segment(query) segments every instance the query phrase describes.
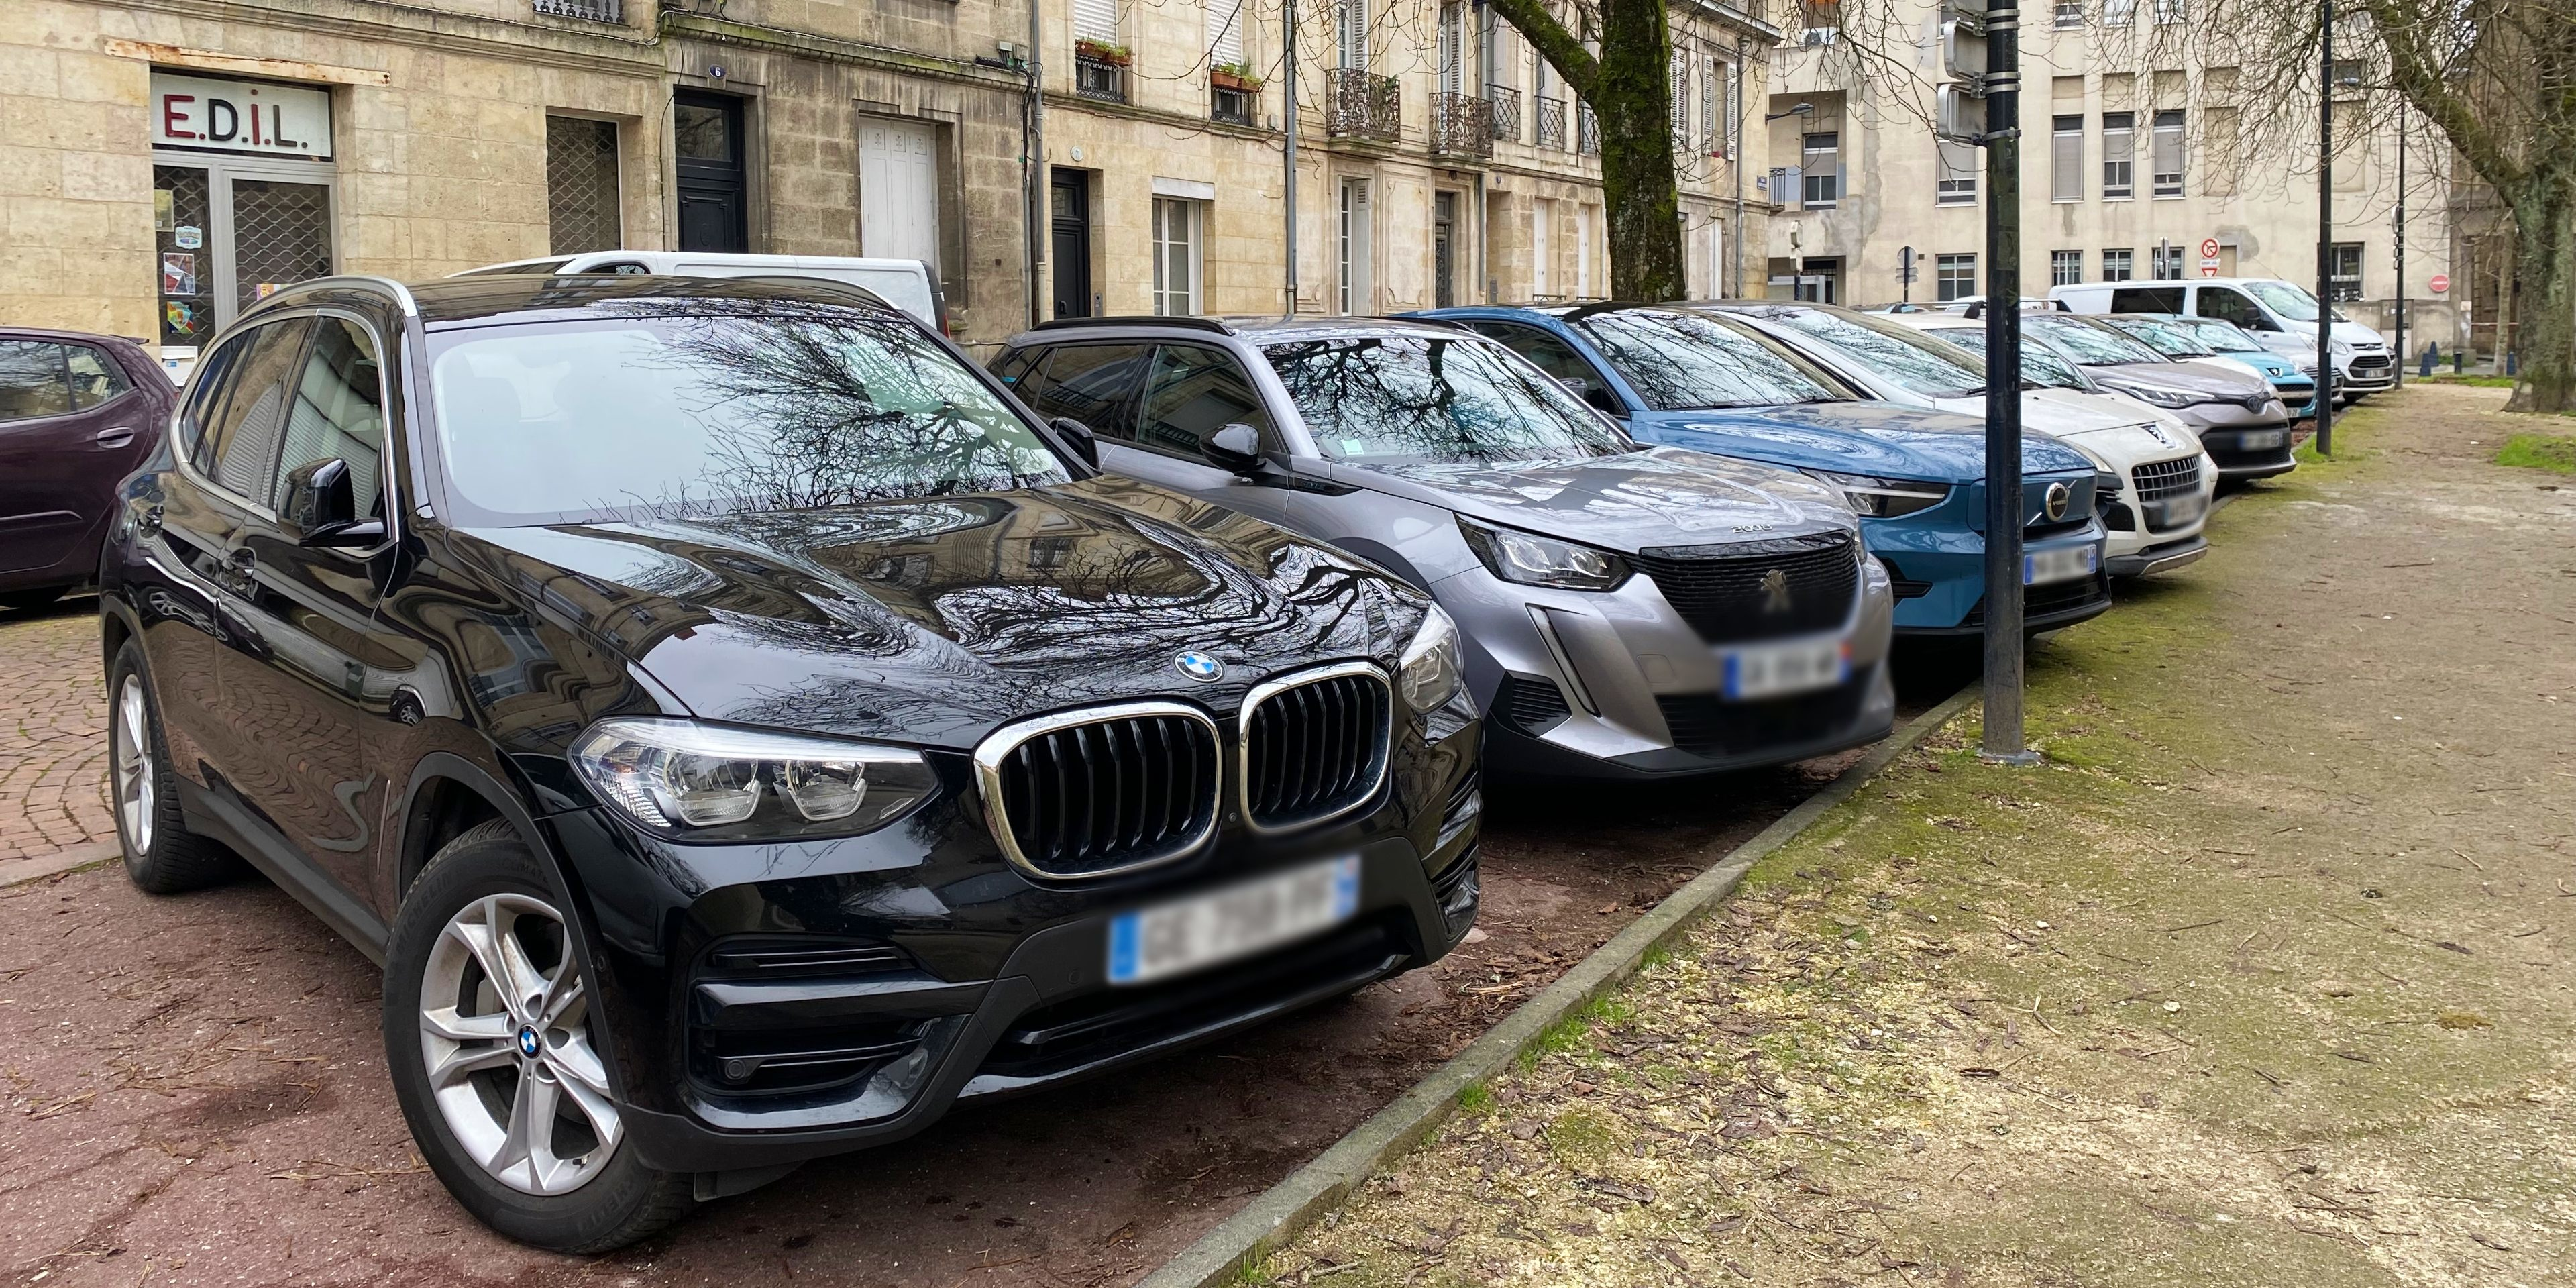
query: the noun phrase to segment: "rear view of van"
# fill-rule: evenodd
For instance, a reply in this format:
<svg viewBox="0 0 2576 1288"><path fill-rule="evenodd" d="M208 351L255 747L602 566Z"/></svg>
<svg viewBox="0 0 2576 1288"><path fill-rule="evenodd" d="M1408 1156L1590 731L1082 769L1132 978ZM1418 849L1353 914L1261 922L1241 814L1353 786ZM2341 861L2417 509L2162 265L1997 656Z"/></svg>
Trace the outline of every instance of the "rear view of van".
<svg viewBox="0 0 2576 1288"><path fill-rule="evenodd" d="M491 265L465 271L454 276L507 275L646 274L701 277L810 277L864 288L945 335L949 333L946 302L936 270L923 261L906 259L665 251L601 251L568 256L552 256Z"/></svg>

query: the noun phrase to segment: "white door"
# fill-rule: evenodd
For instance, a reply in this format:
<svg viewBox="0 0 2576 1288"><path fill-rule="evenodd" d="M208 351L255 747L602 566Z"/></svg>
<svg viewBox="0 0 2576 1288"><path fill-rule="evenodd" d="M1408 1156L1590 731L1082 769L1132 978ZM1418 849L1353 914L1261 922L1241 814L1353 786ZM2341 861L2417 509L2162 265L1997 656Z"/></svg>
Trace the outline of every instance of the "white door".
<svg viewBox="0 0 2576 1288"><path fill-rule="evenodd" d="M929 125L871 118L862 125L860 154L861 254L872 257L917 259L935 266L939 263L937 183L934 128Z"/></svg>
<svg viewBox="0 0 2576 1288"><path fill-rule="evenodd" d="M1531 237L1532 264L1531 271L1531 296L1534 301L1551 301L1554 295L1550 235L1555 203L1552 199L1538 199L1533 202Z"/></svg>

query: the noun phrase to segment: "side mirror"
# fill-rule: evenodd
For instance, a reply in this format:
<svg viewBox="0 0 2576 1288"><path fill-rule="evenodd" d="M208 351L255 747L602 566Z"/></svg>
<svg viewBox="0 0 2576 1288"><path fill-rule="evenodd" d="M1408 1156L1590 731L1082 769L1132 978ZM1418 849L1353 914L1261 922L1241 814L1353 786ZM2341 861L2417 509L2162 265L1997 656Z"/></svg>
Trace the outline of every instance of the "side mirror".
<svg viewBox="0 0 2576 1288"><path fill-rule="evenodd" d="M335 457L305 464L287 474L287 497L282 519L303 546L360 548L373 545L384 537L384 525L377 519L360 520L355 511L354 484L346 461Z"/></svg>
<svg viewBox="0 0 2576 1288"><path fill-rule="evenodd" d="M1261 453L1258 431L1251 425L1237 422L1221 426L1202 440L1201 451L1208 461L1217 467L1247 478L1258 477L1263 471L1266 463Z"/></svg>
<svg viewBox="0 0 2576 1288"><path fill-rule="evenodd" d="M1094 468L1099 468L1099 455L1096 436L1093 430L1081 421L1068 417L1054 417L1048 425L1077 455Z"/></svg>
<svg viewBox="0 0 2576 1288"><path fill-rule="evenodd" d="M1623 412L1608 389L1585 377L1562 377L1559 383L1590 406L1614 417L1622 416Z"/></svg>

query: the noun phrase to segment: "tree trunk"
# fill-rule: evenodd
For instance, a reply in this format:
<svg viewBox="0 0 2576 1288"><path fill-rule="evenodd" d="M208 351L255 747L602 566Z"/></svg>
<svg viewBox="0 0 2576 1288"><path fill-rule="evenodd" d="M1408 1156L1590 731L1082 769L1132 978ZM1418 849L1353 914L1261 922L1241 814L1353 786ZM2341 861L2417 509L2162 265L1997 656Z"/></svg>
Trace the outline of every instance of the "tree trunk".
<svg viewBox="0 0 2576 1288"><path fill-rule="evenodd" d="M2506 409L2527 412L2563 412L2576 410L2576 157L2532 175L2508 198L2516 227L2519 378Z"/></svg>
<svg viewBox="0 0 2576 1288"><path fill-rule="evenodd" d="M1598 119L1608 230L1611 299L1655 303L1686 298L1688 290L1671 128L1670 27L1663 0L1610 0L1602 6L1601 53L1597 72L1584 96Z"/></svg>

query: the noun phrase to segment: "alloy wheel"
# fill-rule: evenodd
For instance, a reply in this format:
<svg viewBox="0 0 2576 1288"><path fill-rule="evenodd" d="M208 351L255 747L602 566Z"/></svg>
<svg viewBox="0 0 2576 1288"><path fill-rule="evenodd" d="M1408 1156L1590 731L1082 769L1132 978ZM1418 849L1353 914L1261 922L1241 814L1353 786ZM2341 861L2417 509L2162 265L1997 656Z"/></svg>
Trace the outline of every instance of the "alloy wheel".
<svg viewBox="0 0 2576 1288"><path fill-rule="evenodd" d="M466 1154L504 1185L530 1195L560 1195L581 1188L605 1168L621 1139L621 1123L588 1022L587 997L561 914L536 897L496 893L459 908L443 929L424 968L420 1007L422 1050L431 1091L446 1123Z"/></svg>
<svg viewBox="0 0 2576 1288"><path fill-rule="evenodd" d="M157 777L151 757L150 720L145 692L139 676L129 672L121 683L111 735L116 807L135 855L149 855L152 846L157 806Z"/></svg>

